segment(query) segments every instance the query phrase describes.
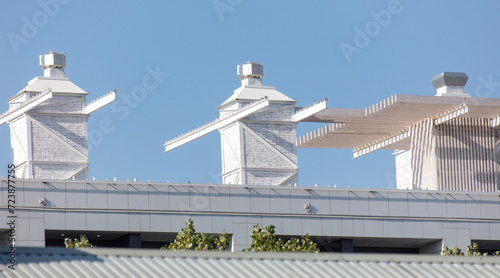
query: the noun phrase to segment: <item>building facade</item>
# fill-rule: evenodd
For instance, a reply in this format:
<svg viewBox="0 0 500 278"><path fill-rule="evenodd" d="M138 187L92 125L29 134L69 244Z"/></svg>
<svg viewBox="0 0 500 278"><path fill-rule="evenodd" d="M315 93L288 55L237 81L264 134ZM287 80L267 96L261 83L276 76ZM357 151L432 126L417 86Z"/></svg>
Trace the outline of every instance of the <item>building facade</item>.
<svg viewBox="0 0 500 278"><path fill-rule="evenodd" d="M397 95L365 109L326 108L326 100L304 108L295 107L295 101L271 87L262 86L263 69L260 64L249 62L239 66L238 73L243 84L219 107L221 116L214 121L165 143L166 152L216 130L221 134L223 176L225 185L191 184L88 180L87 139L86 123L91 113L115 100L115 91L87 105L85 92L64 77L65 55L53 52L40 57L45 76L35 78L20 92L10 99L10 110L0 116L0 124L10 123L14 165L17 178L14 185L2 177L0 198L0 244L8 244L8 238L14 233L17 247L62 246L64 238L86 234L95 245L104 247L157 248L172 241L188 219L193 219L197 232L217 234L225 230L231 235L231 250L236 252L250 246L253 225L275 225L277 235L284 238L309 234L323 251L354 252L439 253L443 245L465 247L472 242L478 242L483 250L500 251L500 201L497 176L497 129L500 124L500 99L471 98L462 91L467 78L463 74L445 73L436 77L433 82L438 91L436 96ZM299 187L296 147L333 148L353 148L355 158L379 149L396 149L396 170L398 174L398 189L364 189ZM296 139L296 125L300 122L324 122L326 126ZM9 209L11 198L15 198L15 211ZM16 219L15 231L9 224L12 218Z"/></svg>
<svg viewBox="0 0 500 278"><path fill-rule="evenodd" d="M370 252L439 253L442 245L457 246L463 249L472 242L478 242L482 248L500 250L500 198L497 193L369 189L325 188L192 184L55 180L16 180L16 214L17 218L16 239L17 246L63 246L64 237L77 237L81 234L86 234L92 243L99 246L158 248L162 245L172 241L188 219L192 219L197 232L217 234L225 230L231 235L231 250L237 251L250 246L253 226L257 224L261 226L276 225L276 235L286 238L308 234L317 242L323 251L350 252ZM8 219L6 182L3 178L0 207L0 219ZM0 227L4 243L9 230L6 221L2 221Z"/></svg>

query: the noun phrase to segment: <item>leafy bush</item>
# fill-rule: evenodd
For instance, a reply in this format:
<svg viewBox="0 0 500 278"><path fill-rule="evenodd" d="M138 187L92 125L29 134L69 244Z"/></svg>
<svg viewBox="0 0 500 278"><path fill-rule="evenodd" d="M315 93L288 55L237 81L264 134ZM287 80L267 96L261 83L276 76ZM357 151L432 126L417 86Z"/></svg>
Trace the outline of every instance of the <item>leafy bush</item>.
<svg viewBox="0 0 500 278"><path fill-rule="evenodd" d="M96 247L91 244L88 239L85 235L81 235L79 240L75 238L76 239L65 238L64 243L67 249L68 248L79 248L92 247Z"/></svg>
<svg viewBox="0 0 500 278"><path fill-rule="evenodd" d="M487 252L483 253L479 251L479 247L478 243L475 242L470 245L466 247L467 254L464 255L467 256L488 256ZM452 255L456 255L463 256L464 254L459 248L455 247L449 248L445 245L442 249L441 254L443 256ZM493 256L500 256L500 251L493 252Z"/></svg>
<svg viewBox="0 0 500 278"><path fill-rule="evenodd" d="M181 230L176 237L175 241L167 246L167 245L160 248L163 250L169 249L172 250L202 250L206 251L210 250L215 251L222 251L226 249L229 245L229 234L224 231L220 234L218 238L215 238L206 234L195 234L195 230L193 222L190 218L185 224L185 228L181 228Z"/></svg>
<svg viewBox="0 0 500 278"><path fill-rule="evenodd" d="M453 256L451 255L459 256L463 256L464 254L461 250L460 248L456 247L448 248L445 244L442 249L441 254L443 256Z"/></svg>
<svg viewBox="0 0 500 278"><path fill-rule="evenodd" d="M251 236L252 240L251 246L247 249L243 249L243 251L252 251L259 252L263 251L272 252L313 252L318 253L319 249L312 239L307 234L300 239L292 238L285 243L281 238L276 238L275 231L275 226L271 224L264 229L257 224L253 228L253 232Z"/></svg>
<svg viewBox="0 0 500 278"><path fill-rule="evenodd" d="M482 254L479 250L479 247L477 243L475 241L473 244L466 247L467 255L468 256L487 256L488 254L487 252L483 253Z"/></svg>

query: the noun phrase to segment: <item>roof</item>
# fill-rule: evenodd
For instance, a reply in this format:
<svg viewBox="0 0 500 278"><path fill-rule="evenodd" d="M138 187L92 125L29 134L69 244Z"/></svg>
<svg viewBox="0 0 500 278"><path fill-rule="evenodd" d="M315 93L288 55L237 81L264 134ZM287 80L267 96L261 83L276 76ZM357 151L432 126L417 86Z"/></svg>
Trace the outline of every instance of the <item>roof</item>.
<svg viewBox="0 0 500 278"><path fill-rule="evenodd" d="M472 98L441 96L407 95L395 95L391 97L364 109L353 109L329 108L303 120L303 122L323 122L332 124L300 137L297 141L297 146L304 148L351 148L356 149L402 132L409 127L429 118L438 117L467 106L468 113L464 113L459 117L484 118L492 118L500 116L500 98ZM410 144L409 137L383 148L392 150L399 149L409 149Z"/></svg>
<svg viewBox="0 0 500 278"><path fill-rule="evenodd" d="M69 78L59 78L41 77L37 77L28 82L28 85L19 92L14 96L8 99L11 100L24 92L41 92L46 90L50 88L53 93L66 93L83 94L87 95L88 93L83 90L79 87L70 81Z"/></svg>
<svg viewBox="0 0 500 278"><path fill-rule="evenodd" d="M260 87L256 87L242 86L234 91L233 95L218 107L219 109L225 106L238 100L248 100L253 101L261 99L267 97L271 101L280 101L295 102L295 101L282 93L278 91L273 87L264 86Z"/></svg>
<svg viewBox="0 0 500 278"><path fill-rule="evenodd" d="M425 255L334 253L307 254L301 253L247 253L149 250L143 249L119 249L97 248L68 249L51 247L52 248L17 248L15 270L8 269L5 264L0 264L0 277L455 277L497 277L500 272L500 260L496 257L476 257ZM2 263L7 262L8 253L4 251L0 255Z"/></svg>

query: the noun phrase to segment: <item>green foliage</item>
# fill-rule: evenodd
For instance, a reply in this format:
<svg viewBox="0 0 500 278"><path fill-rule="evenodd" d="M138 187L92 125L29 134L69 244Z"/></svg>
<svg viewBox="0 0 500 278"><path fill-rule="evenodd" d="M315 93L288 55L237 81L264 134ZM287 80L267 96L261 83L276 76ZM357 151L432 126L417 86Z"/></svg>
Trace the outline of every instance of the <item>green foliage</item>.
<svg viewBox="0 0 500 278"><path fill-rule="evenodd" d="M181 230L176 237L175 241L169 245L161 247L162 250L170 249L171 250L202 250L206 251L210 250L215 251L224 251L229 245L229 234L224 231L220 234L218 238L215 238L206 234L195 234L195 230L193 222L190 218L185 224L185 228L181 228Z"/></svg>
<svg viewBox="0 0 500 278"><path fill-rule="evenodd" d="M463 256L464 254L461 250L460 248L456 247L449 248L445 245L446 246L443 246L441 253L442 256Z"/></svg>
<svg viewBox="0 0 500 278"><path fill-rule="evenodd" d="M96 247L91 244L88 239L85 235L81 235L80 238L80 240L76 239L76 238L72 240L71 238L65 238L64 243L67 249L68 248L79 248L92 247Z"/></svg>
<svg viewBox="0 0 500 278"><path fill-rule="evenodd" d="M313 252L318 253L319 249L312 239L307 234L300 239L292 238L285 243L281 238L276 238L275 231L275 225L270 224L265 230L257 224L253 228L253 232L251 236L252 240L251 247L242 251L252 251L259 252L263 251L272 252Z"/></svg>
<svg viewBox="0 0 500 278"><path fill-rule="evenodd" d="M470 245L466 247L467 254L464 255L467 256L488 256L487 252L483 253L479 251L479 245L475 242ZM459 255L461 256L465 254L459 249L460 248L454 247L450 248L450 249L445 245L442 249L441 254L442 256L453 255ZM500 256L500 251L496 251L493 255L494 256Z"/></svg>
<svg viewBox="0 0 500 278"><path fill-rule="evenodd" d="M467 255L468 256L487 256L488 254L487 252L483 253L482 254L479 250L479 247L477 243L475 241L473 244L466 247Z"/></svg>

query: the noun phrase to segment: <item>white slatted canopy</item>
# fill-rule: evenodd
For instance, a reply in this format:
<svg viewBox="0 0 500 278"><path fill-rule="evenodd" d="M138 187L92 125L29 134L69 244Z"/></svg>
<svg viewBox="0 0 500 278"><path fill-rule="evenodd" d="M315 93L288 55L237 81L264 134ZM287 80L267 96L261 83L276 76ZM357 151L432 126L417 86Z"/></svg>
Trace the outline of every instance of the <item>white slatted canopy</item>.
<svg viewBox="0 0 500 278"><path fill-rule="evenodd" d="M500 114L500 99L494 98L481 98L438 96L406 95L395 95L391 97L364 109L328 108L314 115L302 120L302 122L318 122L331 123L335 124L327 129L322 128L307 134L297 139L297 147L306 148L351 148L357 151L378 144L381 149L409 149L410 142L408 137L397 137L401 140L386 140L402 133L411 126L429 118L438 119L437 124L451 118L457 117L478 118L488 118L494 122Z"/></svg>

